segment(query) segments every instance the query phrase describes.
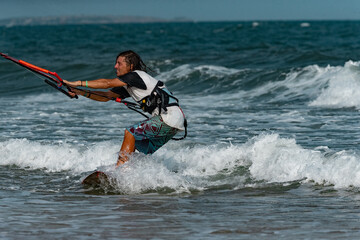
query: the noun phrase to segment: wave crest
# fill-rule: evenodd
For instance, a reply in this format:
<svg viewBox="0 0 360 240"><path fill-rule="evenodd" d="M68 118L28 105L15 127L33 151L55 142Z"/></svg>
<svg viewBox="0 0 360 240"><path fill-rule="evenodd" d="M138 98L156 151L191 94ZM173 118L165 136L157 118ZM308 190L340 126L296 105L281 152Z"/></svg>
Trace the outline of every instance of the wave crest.
<svg viewBox="0 0 360 240"><path fill-rule="evenodd" d="M309 106L327 107L334 108L353 107L360 108L360 62L349 61L345 63L344 67L327 67L328 71L332 73L327 77L327 86L322 89L320 95L314 100L310 102Z"/></svg>
<svg viewBox="0 0 360 240"><path fill-rule="evenodd" d="M117 155L118 145L108 142L104 142L90 147L82 146L72 146L65 143L61 144L43 144L22 139L15 139L0 143L1 165L16 165L26 169L44 169L49 172L69 171L75 175L85 176L91 171L98 169L110 172L116 179L117 183L116 187L119 192L131 194L152 191L163 191L160 189L171 189L171 192L188 192L224 188L237 189L247 187L253 187L260 181L267 183L287 183L293 181L305 180L321 184L331 184L338 188L346 188L351 186L360 187L360 155L354 152L346 151L333 152L326 147L321 147L314 149L306 149L297 144L293 138L282 138L277 134L263 134L249 140L243 144L217 144L209 146L197 145L189 147L180 144L181 152L178 144L169 143L153 155L134 154L129 162L117 169L113 168Z"/></svg>

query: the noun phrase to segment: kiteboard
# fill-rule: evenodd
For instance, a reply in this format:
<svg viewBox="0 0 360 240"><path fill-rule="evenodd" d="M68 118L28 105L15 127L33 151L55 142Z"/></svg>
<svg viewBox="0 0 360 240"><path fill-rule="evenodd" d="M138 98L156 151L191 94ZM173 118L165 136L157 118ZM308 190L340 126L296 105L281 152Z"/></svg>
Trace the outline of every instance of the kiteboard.
<svg viewBox="0 0 360 240"><path fill-rule="evenodd" d="M102 185L108 185L110 184L110 180L109 176L105 173L100 171L95 171L86 177L82 182L82 184L86 187L99 187Z"/></svg>

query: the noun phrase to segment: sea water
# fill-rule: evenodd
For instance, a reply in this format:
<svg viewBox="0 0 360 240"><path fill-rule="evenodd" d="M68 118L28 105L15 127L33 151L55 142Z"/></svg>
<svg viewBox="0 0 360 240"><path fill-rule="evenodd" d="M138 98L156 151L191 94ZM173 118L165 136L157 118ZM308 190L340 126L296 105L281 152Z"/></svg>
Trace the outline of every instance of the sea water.
<svg viewBox="0 0 360 240"><path fill-rule="evenodd" d="M0 27L0 52L56 72L66 80L87 80L115 77L114 65L116 56L121 50L134 49L152 70L151 75L164 82L179 100L188 120L188 137L182 141L171 141L152 155L135 153L126 164L114 170L125 128L144 119L141 115L116 102L96 102L82 97L71 99L51 88L35 75L5 59L0 60L0 239L11 239L230 239L358 239L360 235L360 131L359 127L360 113L360 22L343 21L285 22L232 22L30 26ZM84 189L80 182L95 169L110 172L114 180L111 185L100 190Z"/></svg>

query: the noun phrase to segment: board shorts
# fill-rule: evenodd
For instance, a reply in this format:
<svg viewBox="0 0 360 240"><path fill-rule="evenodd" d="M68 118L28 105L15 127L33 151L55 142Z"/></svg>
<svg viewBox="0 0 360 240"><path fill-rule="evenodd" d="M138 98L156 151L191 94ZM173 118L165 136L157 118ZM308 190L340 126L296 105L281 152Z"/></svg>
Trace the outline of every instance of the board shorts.
<svg viewBox="0 0 360 240"><path fill-rule="evenodd" d="M135 140L135 148L140 152L147 154L152 154L169 141L179 130L179 129L171 127L165 123L160 115L158 115L127 128L126 129L134 136Z"/></svg>

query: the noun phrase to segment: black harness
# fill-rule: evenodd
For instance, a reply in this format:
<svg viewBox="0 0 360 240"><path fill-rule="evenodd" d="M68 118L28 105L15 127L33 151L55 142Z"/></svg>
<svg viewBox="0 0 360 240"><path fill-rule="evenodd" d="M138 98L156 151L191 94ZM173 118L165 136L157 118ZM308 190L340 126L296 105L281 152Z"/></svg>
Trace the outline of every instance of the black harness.
<svg viewBox="0 0 360 240"><path fill-rule="evenodd" d="M150 94L150 95L142 99L137 103L139 103L142 110L151 114L157 107L159 110L159 114L160 114L162 110L167 111L167 107L170 106L179 106L178 102L179 102L177 98L175 98L170 92L170 94L166 91L164 89L164 84L162 81L158 81L158 82L153 90ZM169 103L170 99L171 98L175 100L175 102L171 103Z"/></svg>
<svg viewBox="0 0 360 240"><path fill-rule="evenodd" d="M142 110L151 114L152 114L155 109L158 108L159 114L160 115L162 110L163 111L167 111L167 107L174 106L179 106L178 102L180 101L177 98L172 95L172 93L165 90L164 84L162 81L158 81L158 82L149 96L145 97L139 101L138 102ZM184 118L184 122L185 132L184 136L180 138L171 138L174 140L181 140L187 137L187 122L186 118ZM174 101L170 102L172 98L173 100Z"/></svg>

